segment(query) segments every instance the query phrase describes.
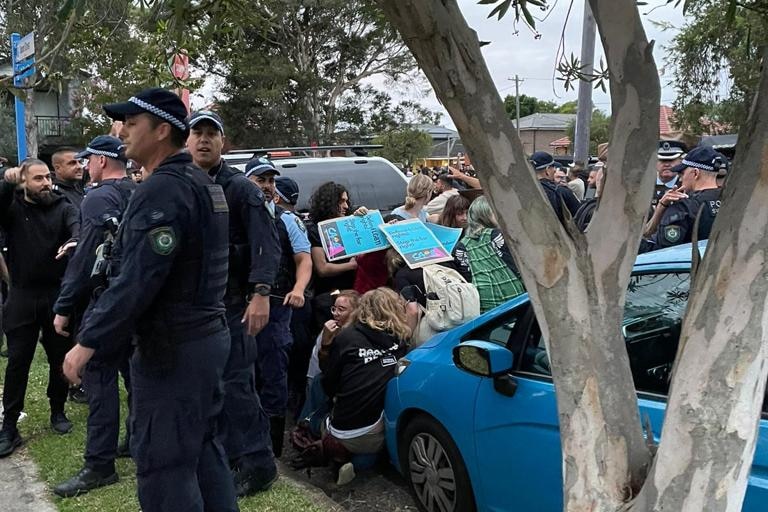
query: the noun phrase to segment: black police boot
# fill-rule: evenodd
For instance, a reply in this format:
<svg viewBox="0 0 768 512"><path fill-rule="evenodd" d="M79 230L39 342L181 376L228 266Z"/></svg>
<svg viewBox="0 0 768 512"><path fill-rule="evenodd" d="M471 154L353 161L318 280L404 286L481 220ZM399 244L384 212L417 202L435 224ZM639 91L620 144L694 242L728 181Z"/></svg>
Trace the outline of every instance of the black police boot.
<svg viewBox="0 0 768 512"><path fill-rule="evenodd" d="M75 386L69 388L68 396L69 394L69 400L75 403L82 404L88 404L88 398L86 393L82 386Z"/></svg>
<svg viewBox="0 0 768 512"><path fill-rule="evenodd" d="M116 454L118 458L126 458L130 457L129 440L126 436L118 445Z"/></svg>
<svg viewBox="0 0 768 512"><path fill-rule="evenodd" d="M277 459L282 455L284 440L284 435L286 419L284 416L270 416L270 435L274 454Z"/></svg>
<svg viewBox="0 0 768 512"><path fill-rule="evenodd" d="M18 446L22 445L22 439L18 431L15 427L4 427L0 432L0 458L6 457L12 454Z"/></svg>
<svg viewBox="0 0 768 512"><path fill-rule="evenodd" d="M56 495L66 498L75 496L86 493L91 490L116 483L119 479L117 474L114 469L105 471L98 471L91 468L85 467L77 474L68 480L56 486L53 491Z"/></svg>
<svg viewBox="0 0 768 512"><path fill-rule="evenodd" d="M50 419L52 428L56 433L61 434L67 434L72 430L73 426L72 422L66 416L63 411L52 413Z"/></svg>
<svg viewBox="0 0 768 512"><path fill-rule="evenodd" d="M269 490L278 477L277 467L272 463L268 468L253 467L245 466L235 469L234 476L235 489L238 497L243 497L252 495Z"/></svg>

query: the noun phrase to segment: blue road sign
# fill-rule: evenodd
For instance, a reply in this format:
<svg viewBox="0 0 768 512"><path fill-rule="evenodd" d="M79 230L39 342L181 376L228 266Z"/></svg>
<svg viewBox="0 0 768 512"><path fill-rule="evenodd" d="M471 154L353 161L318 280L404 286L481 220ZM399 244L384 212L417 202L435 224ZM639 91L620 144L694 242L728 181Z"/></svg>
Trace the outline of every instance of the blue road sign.
<svg viewBox="0 0 768 512"><path fill-rule="evenodd" d="M18 162L21 163L27 156L26 130L25 123L25 106L23 101L19 98L15 96L16 137L17 143L17 152ZM12 62L14 71L14 86L18 87L16 76L17 64L16 59L18 43L21 39L20 34L14 33L10 35L11 45ZM24 68L19 69L24 72Z"/></svg>

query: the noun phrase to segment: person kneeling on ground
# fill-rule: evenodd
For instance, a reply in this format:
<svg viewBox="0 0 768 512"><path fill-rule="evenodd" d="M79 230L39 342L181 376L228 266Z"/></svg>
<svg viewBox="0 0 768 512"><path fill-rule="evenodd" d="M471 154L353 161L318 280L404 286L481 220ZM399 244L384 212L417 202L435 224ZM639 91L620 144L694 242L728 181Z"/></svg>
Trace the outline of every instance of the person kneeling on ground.
<svg viewBox="0 0 768 512"><path fill-rule="evenodd" d="M374 456L383 450L385 442L383 416L386 387L389 380L395 376L394 370L398 358L404 355L417 318L393 290L386 288L378 288L363 295L350 325L327 343L322 344L319 355L320 367L323 373L323 386L328 397L334 401L332 412L322 426L324 452L337 464L342 464L339 475L339 484L346 483L354 477L353 456Z"/></svg>

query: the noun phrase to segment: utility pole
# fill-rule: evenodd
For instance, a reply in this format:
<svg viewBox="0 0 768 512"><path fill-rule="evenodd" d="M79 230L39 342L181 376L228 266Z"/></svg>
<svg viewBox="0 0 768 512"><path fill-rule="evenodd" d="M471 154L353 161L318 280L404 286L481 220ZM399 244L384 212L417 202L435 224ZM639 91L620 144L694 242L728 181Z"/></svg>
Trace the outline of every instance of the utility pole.
<svg viewBox="0 0 768 512"><path fill-rule="evenodd" d="M578 94L578 106L574 140L574 163L584 169L588 165L589 156L590 126L593 108L592 99L592 83L587 80L580 80ZM596 31L596 23L588 1L584 1L584 9L580 64L582 73L586 75L593 75Z"/></svg>
<svg viewBox="0 0 768 512"><path fill-rule="evenodd" d="M519 88L519 84L520 80L517 74L515 76L515 87L516 95L515 93L516 103L516 125L517 137L520 138L520 109Z"/></svg>

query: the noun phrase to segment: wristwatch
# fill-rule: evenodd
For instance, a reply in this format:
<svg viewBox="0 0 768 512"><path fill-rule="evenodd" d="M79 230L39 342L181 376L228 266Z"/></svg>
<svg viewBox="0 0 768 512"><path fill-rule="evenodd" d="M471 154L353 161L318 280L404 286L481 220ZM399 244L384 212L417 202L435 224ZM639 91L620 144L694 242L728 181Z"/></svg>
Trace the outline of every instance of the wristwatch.
<svg viewBox="0 0 768 512"><path fill-rule="evenodd" d="M252 289L252 295L266 296L270 295L271 291L271 286L266 284L255 284Z"/></svg>

